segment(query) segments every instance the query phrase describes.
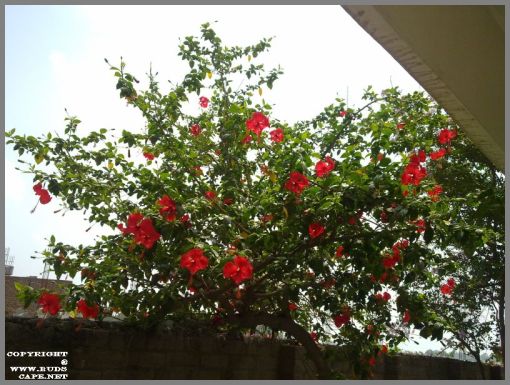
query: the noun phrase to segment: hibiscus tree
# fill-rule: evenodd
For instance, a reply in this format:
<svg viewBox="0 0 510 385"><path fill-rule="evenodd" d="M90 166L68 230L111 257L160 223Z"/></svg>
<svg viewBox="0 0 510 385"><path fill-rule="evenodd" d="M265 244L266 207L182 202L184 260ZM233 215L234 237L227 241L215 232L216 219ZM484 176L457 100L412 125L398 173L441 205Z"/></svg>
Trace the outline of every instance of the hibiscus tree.
<svg viewBox="0 0 510 385"><path fill-rule="evenodd" d="M404 340L409 324L421 326L430 322L422 298L410 284L425 279L426 264L433 264L436 255L428 245L434 237L434 212L448 197L444 187L440 199L431 200L427 193L438 184L427 170L430 162L447 166L449 151L436 155L446 142L451 153L461 132L423 94L402 95L394 88L377 95L369 87L364 94L366 104L352 109L339 99L313 119L290 125L272 116L271 107L253 91L271 88L282 72L278 68L265 73L262 66L251 63L270 47L270 38L242 49L226 47L208 24L204 24L200 38L188 37L182 43L179 54L191 67L183 81L164 89L150 72L148 90L136 89L138 82L122 61L118 68L108 63L116 78L121 97L147 119L146 129L138 133L125 130L113 140L107 128L84 135L78 133L79 119L68 116L64 137L44 136L35 141L10 131L6 134L16 150L44 158L47 163L31 169L41 198L43 184L54 199L36 209L41 210L58 203L68 210L82 210L89 221L117 231L88 246L65 245L52 237L44 257L58 277L67 272L71 277L86 268L88 273L82 275L83 285L71 285L59 306L68 311L78 308L84 317L96 318L122 313L128 320L153 324L179 315L208 320L212 326L224 328L256 328L259 324L287 333L305 347L318 368L318 378L332 378L332 371L316 340L343 346L357 374L366 377L383 344L389 350ZM60 309L46 293L39 303L52 314ZM148 163L147 147L158 159ZM376 325L378 333L368 333L367 325Z"/></svg>

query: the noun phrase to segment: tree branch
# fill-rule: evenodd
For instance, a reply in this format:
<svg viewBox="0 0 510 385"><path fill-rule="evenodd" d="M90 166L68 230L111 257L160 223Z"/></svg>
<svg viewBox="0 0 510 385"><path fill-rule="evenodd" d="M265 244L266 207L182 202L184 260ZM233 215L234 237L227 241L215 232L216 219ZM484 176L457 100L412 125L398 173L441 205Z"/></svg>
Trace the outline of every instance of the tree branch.
<svg viewBox="0 0 510 385"><path fill-rule="evenodd" d="M332 372L325 360L321 351L308 332L301 326L293 321L292 318L280 317L265 313L260 313L249 312L241 314L227 317L226 321L232 324L236 324L242 327L254 328L258 325L263 325L271 327L273 329L282 330L293 336L306 350L315 364L318 372L318 378L323 380L328 379L332 379Z"/></svg>

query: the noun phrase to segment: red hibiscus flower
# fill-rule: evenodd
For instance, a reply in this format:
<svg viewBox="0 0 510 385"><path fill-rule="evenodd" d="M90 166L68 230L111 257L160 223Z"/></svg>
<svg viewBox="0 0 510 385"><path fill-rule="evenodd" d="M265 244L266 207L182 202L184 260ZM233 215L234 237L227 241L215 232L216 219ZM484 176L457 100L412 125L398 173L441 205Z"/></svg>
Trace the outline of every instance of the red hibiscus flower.
<svg viewBox="0 0 510 385"><path fill-rule="evenodd" d="M124 235L133 234L137 231L139 222L143 219L143 215L140 213L133 213L128 216L127 225L125 229L123 224L119 224L117 227L122 231Z"/></svg>
<svg viewBox="0 0 510 385"><path fill-rule="evenodd" d="M135 234L135 242L144 246L145 248L150 249L153 247L154 243L158 241L161 235L161 234L157 232L153 226L151 218L144 218L140 223L138 231Z"/></svg>
<svg viewBox="0 0 510 385"><path fill-rule="evenodd" d="M48 313L51 315L56 315L60 309L61 307L60 302L60 298L58 295L45 292L42 292L37 302L40 306L43 313Z"/></svg>
<svg viewBox="0 0 510 385"><path fill-rule="evenodd" d="M288 304L288 308L290 311L294 311L298 309L298 307L294 302L293 304L292 302Z"/></svg>
<svg viewBox="0 0 510 385"><path fill-rule="evenodd" d="M405 123L401 122L402 123L398 123L396 126L396 128L400 130L404 128L405 127Z"/></svg>
<svg viewBox="0 0 510 385"><path fill-rule="evenodd" d="M418 155L415 155L411 156L411 163L416 164L427 161L426 160L426 154L424 150L419 150L418 153Z"/></svg>
<svg viewBox="0 0 510 385"><path fill-rule="evenodd" d="M406 309L403 316L403 323L409 323L411 316L410 318L410 313L408 309Z"/></svg>
<svg viewBox="0 0 510 385"><path fill-rule="evenodd" d="M213 200L216 198L216 193L212 191L208 191L204 193L205 198L212 201Z"/></svg>
<svg viewBox="0 0 510 385"><path fill-rule="evenodd" d="M264 222L269 222L273 220L273 215L271 214L266 214L261 217L261 220Z"/></svg>
<svg viewBox="0 0 510 385"><path fill-rule="evenodd" d="M259 112L253 112L252 117L246 121L246 126L250 131L254 132L257 136L261 135L263 129L269 127L269 121L268 119L263 113Z"/></svg>
<svg viewBox="0 0 510 385"><path fill-rule="evenodd" d="M409 245L409 241L406 239L405 239L401 241L397 241L392 247L394 254L396 249L406 249Z"/></svg>
<svg viewBox="0 0 510 385"><path fill-rule="evenodd" d="M167 220L170 221L174 221L176 218L176 213L177 211L175 202L167 195L164 195L161 199L157 201L157 204L161 207L159 211L162 216Z"/></svg>
<svg viewBox="0 0 510 385"><path fill-rule="evenodd" d="M250 143L253 139L254 138L250 135L245 136L242 140L241 143L244 144Z"/></svg>
<svg viewBox="0 0 510 385"><path fill-rule="evenodd" d="M395 245L393 245L392 248L393 253L393 257L397 257L400 258L400 249Z"/></svg>
<svg viewBox="0 0 510 385"><path fill-rule="evenodd" d="M391 268L395 266L397 262L394 258L388 257L383 259L383 266L386 268Z"/></svg>
<svg viewBox="0 0 510 385"><path fill-rule="evenodd" d="M325 280L320 283L323 288L325 289L329 289L335 285L336 284L336 280L334 278L330 278Z"/></svg>
<svg viewBox="0 0 510 385"><path fill-rule="evenodd" d="M441 293L444 295L449 295L451 294L453 290L449 285L445 284L440 287L440 288Z"/></svg>
<svg viewBox="0 0 510 385"><path fill-rule="evenodd" d="M388 268L392 268L398 263L400 259L400 255L394 252L395 253L391 256L388 254L386 254L386 255L382 262L384 267L388 269Z"/></svg>
<svg viewBox="0 0 510 385"><path fill-rule="evenodd" d="M41 204L46 204L50 202L52 198L47 190L43 189L40 194L39 196L39 200Z"/></svg>
<svg viewBox="0 0 510 385"><path fill-rule="evenodd" d="M199 99L199 103L201 107L206 108L207 108L209 103L209 99L207 97L201 96Z"/></svg>
<svg viewBox="0 0 510 385"><path fill-rule="evenodd" d="M277 143L282 142L284 138L283 130L282 128L278 128L270 132L270 136L272 141Z"/></svg>
<svg viewBox="0 0 510 385"><path fill-rule="evenodd" d="M350 321L350 310L347 308L346 307L340 315L338 315L334 316L333 319L336 327L340 327L346 324Z"/></svg>
<svg viewBox="0 0 510 385"><path fill-rule="evenodd" d="M404 170L404 172L401 177L401 184L406 185L412 184L418 186L421 180L427 176L427 172L425 167L421 166L422 165L408 164Z"/></svg>
<svg viewBox="0 0 510 385"><path fill-rule="evenodd" d="M350 218L349 216L348 223L351 225L356 225L357 223L357 219L358 221L357 217L353 216L351 216Z"/></svg>
<svg viewBox="0 0 510 385"><path fill-rule="evenodd" d="M180 222L184 223L189 222L190 218L189 214L185 214L181 216L180 221Z"/></svg>
<svg viewBox="0 0 510 385"><path fill-rule="evenodd" d="M77 311L82 314L83 318L87 319L90 318L94 319L98 317L99 313L99 305L97 304L90 306L87 303L84 299L80 299L76 304L77 308Z"/></svg>
<svg viewBox="0 0 510 385"><path fill-rule="evenodd" d="M421 233L425 232L426 228L426 224L425 220L421 219L415 220L417 221L412 222L417 228L416 232Z"/></svg>
<svg viewBox="0 0 510 385"><path fill-rule="evenodd" d="M288 190L295 193L296 195L300 195L305 188L309 186L309 182L306 176L296 171L294 171L290 173L290 175L289 180L286 182L284 187Z"/></svg>
<svg viewBox="0 0 510 385"><path fill-rule="evenodd" d="M226 198L224 199L223 200L223 204L226 205L231 205L233 202L233 198Z"/></svg>
<svg viewBox="0 0 510 385"><path fill-rule="evenodd" d="M419 150L418 154L411 155L410 160L408 164L405 168L403 173L401 177L401 184L406 185L412 184L418 186L421 180L427 176L427 172L425 167L420 164L421 162L425 162L426 158L425 151Z"/></svg>
<svg viewBox="0 0 510 385"><path fill-rule="evenodd" d="M340 117L345 117L347 113L346 111L340 111L339 114Z"/></svg>
<svg viewBox="0 0 510 385"><path fill-rule="evenodd" d="M223 269L224 278L229 278L233 280L237 285L244 281L252 278L253 272L253 267L247 258L237 255L236 255L233 260L226 263Z"/></svg>
<svg viewBox="0 0 510 385"><path fill-rule="evenodd" d="M391 299L391 295L387 292L383 292L385 293L376 293L374 296L376 300L381 301L387 302Z"/></svg>
<svg viewBox="0 0 510 385"><path fill-rule="evenodd" d="M339 258L343 256L344 248L344 246L338 246L338 248L336 250L335 254L337 258Z"/></svg>
<svg viewBox="0 0 510 385"><path fill-rule="evenodd" d="M35 193L35 194L39 196L39 200L41 204L46 204L50 202L52 198L49 193L47 189L42 188L42 183L39 183L32 187Z"/></svg>
<svg viewBox="0 0 510 385"><path fill-rule="evenodd" d="M334 168L335 164L334 160L330 157L326 157L324 161L322 160L318 161L315 166L315 169L317 177L323 177L330 173Z"/></svg>
<svg viewBox="0 0 510 385"><path fill-rule="evenodd" d="M42 184L40 181L39 183L33 186L33 189L36 194L36 195L40 195L41 191L43 190L42 185Z"/></svg>
<svg viewBox="0 0 510 385"><path fill-rule="evenodd" d="M457 136L457 132L455 129L451 130L445 129L443 129L439 132L438 137L438 142L441 144L448 144Z"/></svg>
<svg viewBox="0 0 510 385"><path fill-rule="evenodd" d="M202 130L199 124L194 124L190 127L190 131L191 135L196 136L200 135L200 134Z"/></svg>
<svg viewBox="0 0 510 385"><path fill-rule="evenodd" d="M430 158L433 160L437 160L445 156L447 152L446 149L442 148L439 149L439 150L435 152L431 152L430 154Z"/></svg>
<svg viewBox="0 0 510 385"><path fill-rule="evenodd" d="M154 160L155 157L153 153L148 152L144 152L143 155L146 159L151 161Z"/></svg>
<svg viewBox="0 0 510 385"><path fill-rule="evenodd" d="M208 258L203 254L203 250L199 248L193 248L181 256L180 267L186 269L190 272L191 275L195 275L198 271L206 269L208 265Z"/></svg>
<svg viewBox="0 0 510 385"><path fill-rule="evenodd" d="M455 282L454 278L449 278L447 281L447 283L442 285L440 289L441 293L444 295L449 295L452 293L455 286Z"/></svg>
<svg viewBox="0 0 510 385"><path fill-rule="evenodd" d="M319 237L320 235L324 233L325 229L321 224L315 222L311 224L310 224L308 228L308 230L309 234L312 239L315 238Z"/></svg>
<svg viewBox="0 0 510 385"><path fill-rule="evenodd" d="M380 349L380 352L378 353L385 354L388 352L388 347L386 345L382 345Z"/></svg>
<svg viewBox="0 0 510 385"><path fill-rule="evenodd" d="M144 218L142 214L138 213L133 213L129 215L126 228L124 228L123 224L119 224L118 227L122 232L125 236L129 234L134 235L136 244L144 245L148 249L152 248L155 242L160 239L160 234L155 230L152 224L152 220L149 218Z"/></svg>
<svg viewBox="0 0 510 385"><path fill-rule="evenodd" d="M428 191L428 195L430 196L432 201L436 202L439 201L439 194L441 194L443 190L441 185L435 185L434 188Z"/></svg>

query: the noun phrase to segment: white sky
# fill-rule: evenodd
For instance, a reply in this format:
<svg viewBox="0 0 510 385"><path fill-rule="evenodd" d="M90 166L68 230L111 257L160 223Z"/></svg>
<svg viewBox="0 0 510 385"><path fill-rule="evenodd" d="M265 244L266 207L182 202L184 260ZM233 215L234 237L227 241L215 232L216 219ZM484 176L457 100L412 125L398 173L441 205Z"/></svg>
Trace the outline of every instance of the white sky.
<svg viewBox="0 0 510 385"><path fill-rule="evenodd" d="M254 43L265 37L275 36L270 54L258 57L268 70L279 64L285 72L272 91L264 89L264 99L274 105L272 116L292 122L313 117L337 97L348 98L349 105L360 105L363 90L370 84L377 91L395 85L406 91L423 90L400 65L338 6L325 5L319 6L136 6L6 6L6 130L16 127L18 132L37 136L52 130L63 131L64 108L81 119L83 130L95 130L102 127L137 130L144 126L141 116L120 99L115 88L115 79L105 63L104 58L116 65L122 55L127 64L127 71L144 81L151 62L163 88L167 80L180 81L187 67L177 56L178 37L199 34L200 23L219 21L212 26L226 45L245 45ZM14 275L40 275L43 268L41 260L30 259L35 250L42 252L50 235L54 234L58 240L74 244L91 242L101 229L96 227L88 233L83 232L89 225L83 221L78 213L52 214L58 207L58 199L54 198L49 205L40 205L34 214L29 214L37 199L32 190L32 178L14 170L18 154L6 148L6 245L15 257ZM416 348L414 344L401 347L424 350L438 346L427 343Z"/></svg>

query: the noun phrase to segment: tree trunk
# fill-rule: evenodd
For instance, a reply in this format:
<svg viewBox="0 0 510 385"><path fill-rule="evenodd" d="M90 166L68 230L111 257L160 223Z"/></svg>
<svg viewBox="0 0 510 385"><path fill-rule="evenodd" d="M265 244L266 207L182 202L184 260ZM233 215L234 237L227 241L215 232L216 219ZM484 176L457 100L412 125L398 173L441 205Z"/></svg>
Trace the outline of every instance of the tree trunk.
<svg viewBox="0 0 510 385"><path fill-rule="evenodd" d="M483 380L487 379L486 378L485 374L485 370L482 362L481 361L480 356L478 353L474 355L477 363Z"/></svg>
<svg viewBox="0 0 510 385"><path fill-rule="evenodd" d="M258 325L263 325L271 327L271 328L285 331L294 337L304 347L317 368L318 374L318 379L325 380L332 379L332 372L325 360L319 348L310 335L303 327L296 323L290 318L277 316L265 313L255 313L250 312L237 315L226 317L226 323L236 324L242 327L251 327L255 328Z"/></svg>

